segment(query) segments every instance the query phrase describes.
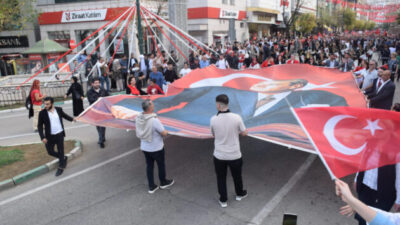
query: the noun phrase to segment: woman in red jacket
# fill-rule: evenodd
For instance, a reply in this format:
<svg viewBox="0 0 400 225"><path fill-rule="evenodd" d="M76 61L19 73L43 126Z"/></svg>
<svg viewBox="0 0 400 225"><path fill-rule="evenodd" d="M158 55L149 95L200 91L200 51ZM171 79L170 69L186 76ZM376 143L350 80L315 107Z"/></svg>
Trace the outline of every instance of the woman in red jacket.
<svg viewBox="0 0 400 225"><path fill-rule="evenodd" d="M132 77L129 77L128 82L128 87L130 91L130 94L133 95L140 95L140 93L138 89L136 87L136 80L134 76L130 76Z"/></svg>
<svg viewBox="0 0 400 225"><path fill-rule="evenodd" d="M33 119L33 128L34 132L37 132L38 128L37 129L38 121L38 117L39 113L42 109L42 99L43 99L47 96L42 94L40 91L40 81L36 79L35 79L32 84L30 92L30 96L33 107L34 114Z"/></svg>
<svg viewBox="0 0 400 225"><path fill-rule="evenodd" d="M268 66L273 66L275 64L272 56L271 56L265 60L261 65L261 68L270 67Z"/></svg>

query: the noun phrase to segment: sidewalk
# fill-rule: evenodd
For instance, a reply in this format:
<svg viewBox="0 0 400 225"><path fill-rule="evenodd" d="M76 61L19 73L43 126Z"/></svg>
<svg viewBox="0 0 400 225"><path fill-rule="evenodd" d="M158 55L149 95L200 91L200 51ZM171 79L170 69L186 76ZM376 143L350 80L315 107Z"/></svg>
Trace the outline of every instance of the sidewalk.
<svg viewBox="0 0 400 225"><path fill-rule="evenodd" d="M13 109L8 109L0 110L0 114L5 113L15 112L19 112L27 110L25 107L21 107ZM72 100L68 100L64 101L58 101L53 104L57 106L68 104L72 104ZM125 91L120 91L122 92L112 92L111 94L112 96L115 95L125 94ZM87 99L85 96L84 103L88 103Z"/></svg>

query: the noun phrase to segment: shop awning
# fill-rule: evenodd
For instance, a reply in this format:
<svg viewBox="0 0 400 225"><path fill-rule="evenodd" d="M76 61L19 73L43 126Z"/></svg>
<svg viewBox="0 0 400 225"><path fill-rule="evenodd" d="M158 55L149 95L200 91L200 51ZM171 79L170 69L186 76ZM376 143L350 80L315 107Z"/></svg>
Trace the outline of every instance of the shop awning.
<svg viewBox="0 0 400 225"><path fill-rule="evenodd" d="M32 47L26 51L21 54L42 54L53 53L66 52L70 49L68 49L62 46L56 42L48 39L46 39L38 42Z"/></svg>
<svg viewBox="0 0 400 225"><path fill-rule="evenodd" d="M280 14L280 11L266 8L256 7L249 7L248 6L247 11L256 12L261 12L273 14Z"/></svg>

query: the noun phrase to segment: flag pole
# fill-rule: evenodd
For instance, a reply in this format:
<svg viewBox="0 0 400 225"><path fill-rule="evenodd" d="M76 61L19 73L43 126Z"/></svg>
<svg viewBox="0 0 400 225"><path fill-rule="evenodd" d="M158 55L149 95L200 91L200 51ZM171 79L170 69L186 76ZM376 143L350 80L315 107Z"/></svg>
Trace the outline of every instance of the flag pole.
<svg viewBox="0 0 400 225"><path fill-rule="evenodd" d="M307 136L310 141L314 147L319 156L327 170L332 180L335 180L336 178L334 174L332 172L330 168L317 147L312 138L308 132L305 128L299 117L297 115L295 111L289 101L288 101L286 97L285 99L287 102L292 113Z"/></svg>

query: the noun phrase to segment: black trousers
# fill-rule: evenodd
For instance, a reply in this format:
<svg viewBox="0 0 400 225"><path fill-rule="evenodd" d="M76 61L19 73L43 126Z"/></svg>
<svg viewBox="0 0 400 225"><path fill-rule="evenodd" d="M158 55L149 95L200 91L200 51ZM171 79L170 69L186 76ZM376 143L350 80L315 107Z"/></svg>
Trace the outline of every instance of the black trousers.
<svg viewBox="0 0 400 225"><path fill-rule="evenodd" d="M101 144L105 142L105 136L106 128L104 127L96 126L96 127L98 134L99 138L98 139L98 144Z"/></svg>
<svg viewBox="0 0 400 225"><path fill-rule="evenodd" d="M234 160L220 160L214 157L214 161L215 169L217 177L218 192L220 196L220 201L222 202L226 202L228 198L227 197L227 183L226 185L227 172L228 166L230 170L233 178L235 189L236 195L242 196L244 194L242 176L242 168L243 162L242 158L241 158Z"/></svg>
<svg viewBox="0 0 400 225"><path fill-rule="evenodd" d="M49 155L55 157L59 159L59 167L61 168L65 168L64 151L64 137L62 133L63 132L60 133L55 135L51 135L48 139L48 141L46 145L46 149ZM57 145L57 153L55 150L55 145Z"/></svg>
<svg viewBox="0 0 400 225"><path fill-rule="evenodd" d="M392 207L394 203L395 199L395 196L393 196L393 199L387 200L383 200L378 198L378 192L372 189L365 185L365 184L361 183L361 187L359 188L358 195L359 200L366 204L366 205L386 211L389 211ZM359 225L366 225L366 222L360 215L356 214L355 219L359 221Z"/></svg>
<svg viewBox="0 0 400 225"><path fill-rule="evenodd" d="M166 183L166 179L165 158L165 154L164 147L162 150L154 152L149 152L143 151L146 161L146 171L148 182L149 188L152 188L156 186L154 182L154 160L157 164L158 168L158 174L161 186L162 185Z"/></svg>

